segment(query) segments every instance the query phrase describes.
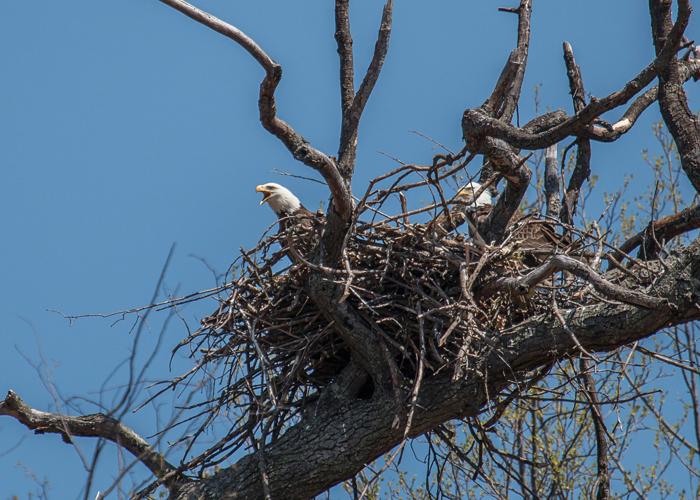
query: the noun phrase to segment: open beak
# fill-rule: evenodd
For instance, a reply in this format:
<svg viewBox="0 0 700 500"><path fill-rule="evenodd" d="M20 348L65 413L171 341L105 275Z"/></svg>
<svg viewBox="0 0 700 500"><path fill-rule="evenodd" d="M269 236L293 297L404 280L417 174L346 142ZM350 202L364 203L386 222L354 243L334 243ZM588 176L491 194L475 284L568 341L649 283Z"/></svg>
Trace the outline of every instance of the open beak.
<svg viewBox="0 0 700 500"><path fill-rule="evenodd" d="M264 187L263 185L258 185L255 190L258 192L263 193L263 197L261 201L260 200L260 205L264 204L270 197L272 194L272 192Z"/></svg>

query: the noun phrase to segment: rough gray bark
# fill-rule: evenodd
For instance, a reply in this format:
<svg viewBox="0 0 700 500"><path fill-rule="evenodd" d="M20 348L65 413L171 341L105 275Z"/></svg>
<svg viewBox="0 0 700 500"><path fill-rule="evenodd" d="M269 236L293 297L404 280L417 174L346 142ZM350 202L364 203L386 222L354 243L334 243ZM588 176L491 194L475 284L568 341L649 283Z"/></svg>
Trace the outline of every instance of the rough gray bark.
<svg viewBox="0 0 700 500"><path fill-rule="evenodd" d="M565 270L585 280L606 297L623 303L601 303L535 317L492 335L492 353L483 360L482 375L468 374L455 380L450 372L432 375L410 389L396 383L396 368L383 343L380 328L343 300L343 287L311 267L306 282L308 294L351 352L351 360L339 377L305 410L303 418L272 443L201 480L189 480L129 430L102 415L67 417L32 410L11 392L0 405L0 413L17 419L31 429L71 436L97 436L125 445L170 491L174 498L190 499L237 498L309 498L349 478L408 437L419 436L452 419L475 416L508 385L525 380L530 373L580 351L593 352L610 351L653 334L664 328L700 318L700 239L666 260L656 273L642 276L648 289L631 291L613 284L588 266L563 256L555 257L520 279L496 280L492 285L521 295L556 271ZM656 58L618 91L585 104L583 84L570 47L565 47L575 113L572 117L561 111L547 113L518 128L510 124L519 99L529 48L531 0L520 0L518 9L505 9L518 14L518 40L491 95L480 108L464 110L461 125L467 152L484 155L493 171L506 180L506 187L488 217L480 221L478 229L488 242L501 240L521 203L531 176L519 149L543 149L571 136L579 142L579 162L564 199L568 221L572 221L583 180L589 175L589 141L614 141L631 128L640 113L656 100L678 147L683 167L694 186L700 191L700 125L688 107L682 84L700 69L698 61L679 61L676 56L691 11L687 0L680 0L676 23L671 22L671 0L649 0ZM336 0L336 37L340 62L340 87L342 119L338 159L315 148L277 114L275 92L283 70L257 43L238 29L181 0L159 0L234 41L254 57L265 71L259 94L260 119L264 127L284 144L295 159L320 172L332 196L319 248L310 265L339 269L348 232L356 224L351 186L361 116L379 76L388 48L392 19L392 0L385 3L372 60L356 94L348 0ZM673 237L700 226L700 213L696 207L650 225L656 236ZM548 164L548 213L553 214L560 203L555 161ZM620 121L608 127L597 122L602 114L633 101ZM641 233L622 245L625 253L645 242ZM360 398L357 393L369 379L374 383L371 396ZM641 93L658 76L660 85ZM440 193L446 219L451 218L442 193ZM610 260L620 260L622 254L612 253Z"/></svg>
<svg viewBox="0 0 700 500"><path fill-rule="evenodd" d="M609 351L652 335L662 328L700 318L700 241L696 241L667 263L670 268L651 286L654 296L667 298L670 305L662 310L652 310L629 305L598 305L563 312L566 322L565 327L555 317L536 317L514 329L501 332L494 353L486 362L486 379L466 378L455 382L448 376L424 381L419 397L409 436L418 436L447 420L478 415L487 401L487 392L493 398L516 377L574 353L579 349L570 333L590 352ZM352 476L370 462L398 444L403 438L407 409L392 394L379 394L371 400L336 400L329 404L310 409L308 418L288 431L279 441L264 451L264 459L272 498L302 499L311 497ZM258 456L251 455L205 480L186 485L176 496L182 499L209 498L264 498ZM400 400L405 401L409 393L402 393Z"/></svg>

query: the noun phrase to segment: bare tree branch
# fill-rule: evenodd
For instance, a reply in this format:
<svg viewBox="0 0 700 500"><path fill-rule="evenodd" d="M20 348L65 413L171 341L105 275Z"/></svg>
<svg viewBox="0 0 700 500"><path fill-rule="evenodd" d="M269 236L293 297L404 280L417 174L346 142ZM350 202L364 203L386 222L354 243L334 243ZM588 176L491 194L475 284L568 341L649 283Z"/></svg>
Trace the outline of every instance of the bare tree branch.
<svg viewBox="0 0 700 500"><path fill-rule="evenodd" d="M600 293L611 299L649 309L661 309L668 308L669 304L665 298L651 296L645 293L627 289L606 280L587 265L566 255L555 255L542 265L534 269L522 278L502 277L487 283L481 291L485 297L498 291L509 291L516 294L524 295L555 272L566 271L592 284L595 289Z"/></svg>
<svg viewBox="0 0 700 500"><path fill-rule="evenodd" d="M102 413L80 416L68 416L49 413L33 409L26 404L15 392L9 391L4 399L0 404L0 415L10 416L38 434L51 433L60 434L66 443L71 443L74 437L100 437L108 440L126 449L149 469L158 479L170 474L172 478L167 484L172 490L176 485L176 474L177 468L169 463L163 456L155 450L140 436L117 420Z"/></svg>
<svg viewBox="0 0 700 500"><path fill-rule="evenodd" d="M349 221L353 210L353 203L350 191L333 160L328 156L312 146L285 121L277 117L274 93L282 77L282 67L266 54L258 44L239 29L197 8L182 0L159 0L163 3L175 9L200 23L229 38L240 45L257 60L267 73L261 83L259 101L260 118L264 127L282 142L297 160L318 171L324 178L333 196L333 202L343 220Z"/></svg>
<svg viewBox="0 0 700 500"><path fill-rule="evenodd" d="M347 179L351 178L354 168L356 154L358 131L361 117L367 102L372 92L381 72L388 49L392 25L393 0L387 0L383 10L378 34L372 59L364 77L348 111L343 114L343 119L338 157L339 168L343 176Z"/></svg>
<svg viewBox="0 0 700 500"><path fill-rule="evenodd" d="M625 254L629 254L637 247L641 245L646 246L641 256L645 259L652 259L660 250L659 245L669 241L673 238L693 230L700 228L700 206L696 205L677 213L652 222L644 229L624 242L617 251L612 252L608 258L612 258L619 262L624 258Z"/></svg>
<svg viewBox="0 0 700 500"><path fill-rule="evenodd" d="M597 472L596 484L597 482L596 495L597 500L606 500L610 498L610 474L608 462L608 447L605 423L599 407L599 402L595 382L590 372L586 359L581 358L580 363L580 368L581 372L580 377L582 381L583 390L589 402L589 406L591 417L593 423L596 442Z"/></svg>
<svg viewBox="0 0 700 500"><path fill-rule="evenodd" d="M506 186L503 192L499 197L494 207L486 218L477 225L479 232L487 242L495 241L500 242L503 237L527 190L532 173L525 163L529 157L521 158L513 152L512 148L502 140L490 138L486 138L482 145L482 150L488 158L494 169L506 179Z"/></svg>
<svg viewBox="0 0 700 500"><path fill-rule="evenodd" d="M319 407L312 417L291 428L277 441L266 448L265 460L268 466L270 493L273 498L308 498L354 475L368 463L402 441L409 391L402 391L401 406L390 393L367 400L354 400L351 404ZM499 334L494 340L499 345L484 363L488 370L486 381L476 374L454 381L451 376L432 377L423 382L418 396L409 437L418 436L451 419L478 415L491 396L508 386L514 374L531 371L578 351L571 336L556 318L537 316ZM669 270L657 282L655 291L673 304L674 308L648 309L625 304L588 306L566 311L567 327L588 351L610 351L653 334L662 328L700 317L696 302L700 296L700 242L696 241L677 258L668 260ZM258 458L250 454L237 463L182 489L179 498L191 498L205 491L212 496L226 494L233 498L262 498L262 484L258 472ZM291 473L296 479L293 483L287 480Z"/></svg>
<svg viewBox="0 0 700 500"><path fill-rule="evenodd" d="M530 33L530 24L532 8L531 0L521 0L518 8L499 8L499 11L518 13L518 28L516 48L511 52L490 96L481 108L492 116L506 123L511 122L519 100L527 62ZM494 172L494 165L485 161L480 176L480 182L483 183L492 177Z"/></svg>
<svg viewBox="0 0 700 500"><path fill-rule="evenodd" d="M589 177L591 172L590 163L591 151L590 140L580 136L577 141L577 153L576 164L570 178L563 202L560 217L564 223L571 224L574 218L582 186ZM577 115L585 106L585 91L580 69L575 60L572 47L567 41L563 45L565 62L567 69L567 74L575 112Z"/></svg>
<svg viewBox="0 0 700 500"><path fill-rule="evenodd" d="M570 136L583 134L592 121L605 112L625 104L652 81L660 69L665 67L674 56L688 21L689 11L680 10L678 19L661 51L653 61L620 89L601 99L594 99L578 113L541 132L531 133L495 119L480 109L467 109L463 114L462 123L463 135L467 143L481 136L488 136L504 140L513 147L532 150L545 148Z"/></svg>
<svg viewBox="0 0 700 500"><path fill-rule="evenodd" d="M652 104L658 100L658 86L654 86L642 94L637 97L624 113L621 118L612 124L605 123L601 120L588 128L582 137L586 137L592 140L603 142L611 142L618 139L632 128L641 114ZM696 81L700 76L700 60L695 59L691 60L683 60L679 61L681 65L682 81L688 81L691 77Z"/></svg>
<svg viewBox="0 0 700 500"><path fill-rule="evenodd" d="M513 80L509 90L505 95L502 112L499 117L505 122L511 122L519 101L527 63L529 47L532 4L532 0L521 0L517 10L518 18L518 29L516 53L517 53L517 69Z"/></svg>
<svg viewBox="0 0 700 500"><path fill-rule="evenodd" d="M342 118L343 124L349 119L348 114L355 96L354 83L354 70L353 43L350 26L349 3L350 0L336 0L335 5L335 23L336 27L335 36L340 63L340 86Z"/></svg>
<svg viewBox="0 0 700 500"><path fill-rule="evenodd" d="M674 58L659 68L659 85L658 98L662 116L677 146L683 169L698 193L700 191L700 123L695 115L689 108L686 95L683 86L684 78L681 62ZM678 0L678 12L676 24L672 25L672 0L650 0L649 4L652 21L652 28L655 47L658 54L662 53L670 45L677 47L681 39L677 35L679 30L687 25L691 10L690 0Z"/></svg>
<svg viewBox="0 0 700 500"><path fill-rule="evenodd" d="M548 217L558 218L561 209L560 194L560 189L557 154L557 145L551 145L545 151L545 175L544 184L545 190L546 212Z"/></svg>

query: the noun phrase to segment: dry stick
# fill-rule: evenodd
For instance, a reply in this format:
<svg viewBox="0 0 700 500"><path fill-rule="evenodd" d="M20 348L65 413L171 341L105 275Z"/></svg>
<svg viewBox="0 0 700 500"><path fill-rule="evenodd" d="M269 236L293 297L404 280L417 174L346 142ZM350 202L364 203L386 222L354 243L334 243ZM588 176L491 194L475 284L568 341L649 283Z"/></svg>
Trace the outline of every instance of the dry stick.
<svg viewBox="0 0 700 500"><path fill-rule="evenodd" d="M567 271L588 282L600 293L611 299L649 309L663 309L669 306L668 302L665 298L654 297L647 294L627 289L606 280L591 268L585 264L565 255L555 255L542 265L536 268L521 278L504 277L496 279L486 284L481 291L482 295L488 296L498 291L508 291L521 295L526 294L535 286L555 272Z"/></svg>
<svg viewBox="0 0 700 500"><path fill-rule="evenodd" d="M352 214L353 206L351 194L333 159L312 146L287 123L277 116L274 93L282 77L282 67L273 60L253 39L237 28L202 10L197 8L182 0L158 0L198 22L234 41L247 51L262 67L266 73L260 85L259 103L260 119L264 127L282 142L297 160L318 171L324 178L333 196L333 201L343 220L349 221Z"/></svg>
<svg viewBox="0 0 700 500"><path fill-rule="evenodd" d="M367 204L367 199L372 195L378 193L373 191L374 186L380 182L398 174L399 172L408 171L398 180L401 180L407 175L411 173L426 172L432 169L438 169L452 164L463 157L467 152L466 146L457 155L453 157L449 155L436 155L436 158L440 157L440 160L434 161L432 165L423 165L405 164L372 180L369 184L365 194L358 204L358 211ZM424 179L420 181L402 185L398 184L397 180L391 188L379 191L385 197L395 192L405 191L430 184L430 180ZM471 153L465 160L456 166L444 172L438 176L438 181L442 180L454 174L471 162L476 155L475 153Z"/></svg>
<svg viewBox="0 0 700 500"><path fill-rule="evenodd" d="M662 242L666 241L690 231L700 228L700 205L687 208L680 212L652 222L644 229L635 235L626 240L619 248L619 250L608 255L607 259L613 258L618 262L622 260L624 256L623 253L629 253L644 242L649 233L655 234L658 239Z"/></svg>
<svg viewBox="0 0 700 500"><path fill-rule="evenodd" d="M381 72L388 49L392 25L393 0L388 0L384 6L378 34L373 55L366 73L347 111L343 113L343 119L338 156L338 162L342 175L347 179L351 178L354 167L359 125L362 114ZM352 54L352 48L345 48L341 50L339 45L339 52L341 59L346 58L348 53ZM349 30L349 15L346 22L341 22L341 30ZM348 78L348 71L341 68L341 78ZM351 57L349 62L342 62L340 66L352 64ZM343 106L345 106L347 96L343 95ZM338 0L336 5L346 3L342 0Z"/></svg>
<svg viewBox="0 0 700 500"><path fill-rule="evenodd" d="M576 135L584 130L591 122L602 114L626 103L652 81L656 76L660 68L664 68L675 55L680 40L687 25L690 13L688 9L679 9L678 18L657 57L619 90L614 92L603 98L593 100L574 116L568 117L549 128L533 133L513 127L489 116L479 109L466 109L463 115L462 124L464 136L470 137L476 134L488 136L505 140L512 147L524 149L541 149L558 142L571 135Z"/></svg>
<svg viewBox="0 0 700 500"><path fill-rule="evenodd" d="M28 428L39 434L48 433L60 434L65 442L71 444L74 436L87 437L99 437L110 441L126 449L147 467L156 477L161 478L167 474L176 471L176 467L171 464L142 438L132 430L113 418L101 413L79 416L68 416L40 411L30 407L13 391L8 391L4 400L0 402L0 415L13 417Z"/></svg>
<svg viewBox="0 0 700 500"><path fill-rule="evenodd" d="M597 457L597 477L596 481L597 485L597 500L605 500L610 498L610 473L608 463L608 444L606 438L607 431L604 420L600 412L599 403L595 383L588 367L587 361L582 357L580 360L580 368L581 372L580 376L584 392L589 402L589 408L594 427L596 441Z"/></svg>
<svg viewBox="0 0 700 500"><path fill-rule="evenodd" d="M400 200L402 213L404 213L408 212L407 200L403 192L400 191L398 194L399 194L399 198ZM406 225L410 224L410 220L408 216L406 216L402 218L405 225Z"/></svg>
<svg viewBox="0 0 700 500"><path fill-rule="evenodd" d="M658 360L676 367L686 371L700 375L700 369L685 364L656 352L647 349L641 346L637 346L637 350L646 355Z"/></svg>
<svg viewBox="0 0 700 500"><path fill-rule="evenodd" d="M591 172L590 163L591 151L590 140L580 136L576 142L577 148L576 164L570 178L560 212L560 219L566 223L573 223L582 185L589 177ZM585 107L585 91L580 69L575 61L572 46L567 42L563 42L564 57L575 114L579 114Z"/></svg>

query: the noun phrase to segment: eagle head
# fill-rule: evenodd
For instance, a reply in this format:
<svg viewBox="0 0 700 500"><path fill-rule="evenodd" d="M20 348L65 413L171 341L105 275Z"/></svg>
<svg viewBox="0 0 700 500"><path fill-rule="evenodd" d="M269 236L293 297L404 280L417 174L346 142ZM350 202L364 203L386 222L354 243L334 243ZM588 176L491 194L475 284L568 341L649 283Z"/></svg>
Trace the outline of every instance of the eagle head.
<svg viewBox="0 0 700 500"><path fill-rule="evenodd" d="M492 205L492 198L488 189L484 189L475 200L475 194L482 190L481 184L474 182L469 182L468 184L460 189L455 198L465 204L468 210L475 210L475 209Z"/></svg>
<svg viewBox="0 0 700 500"><path fill-rule="evenodd" d="M274 212L279 216L291 215L302 207L300 200L288 189L276 183L267 183L256 186L256 192L263 193L263 197L259 204L261 205L267 202Z"/></svg>

